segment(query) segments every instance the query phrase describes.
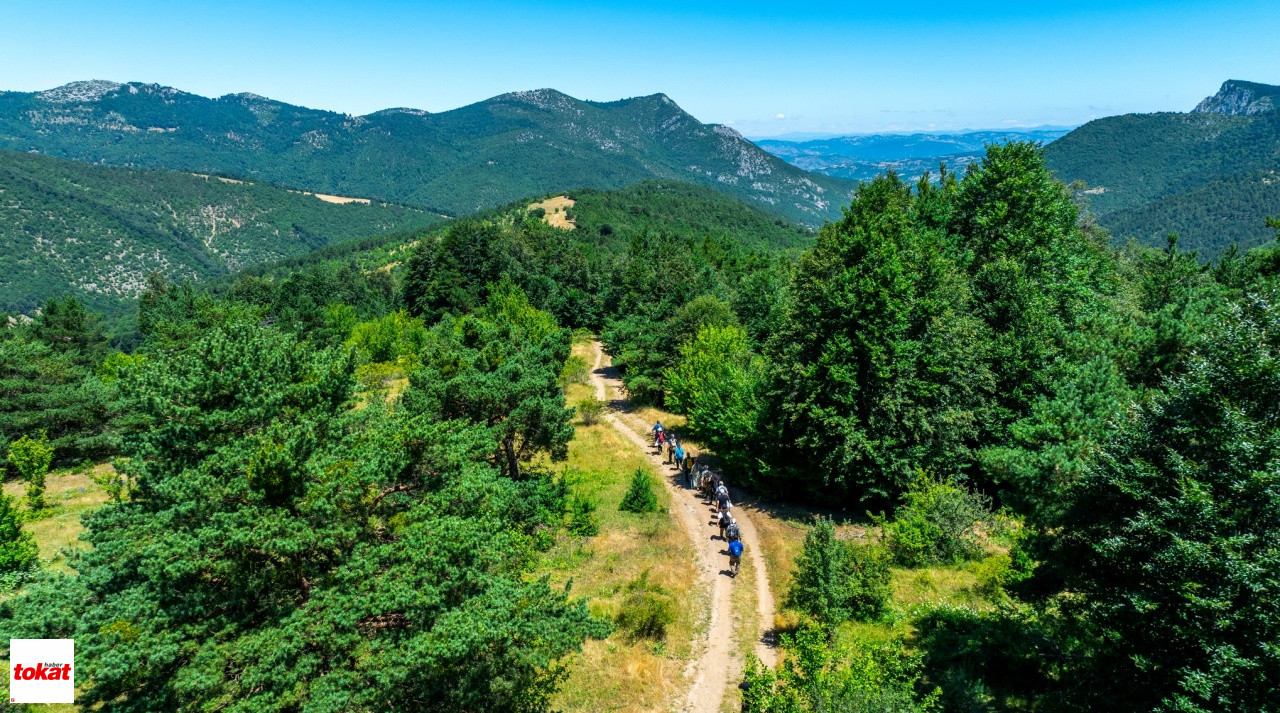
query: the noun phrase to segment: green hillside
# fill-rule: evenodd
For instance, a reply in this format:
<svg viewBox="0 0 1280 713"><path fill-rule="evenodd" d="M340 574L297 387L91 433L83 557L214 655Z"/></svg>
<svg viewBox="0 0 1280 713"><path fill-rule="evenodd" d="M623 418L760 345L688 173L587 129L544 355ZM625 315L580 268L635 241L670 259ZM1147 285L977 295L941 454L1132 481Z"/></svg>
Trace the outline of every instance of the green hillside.
<svg viewBox="0 0 1280 713"><path fill-rule="evenodd" d="M581 101L552 90L517 92L439 114L409 109L389 109L360 117L296 107L247 93L211 99L156 85L79 82L42 93L0 93L0 147L123 166L175 169L253 179L328 193L364 196L462 215L535 194L586 187L616 188L649 178L681 179L710 186L792 220L816 224L839 215L852 192L852 182L805 172L769 155L728 127L702 124L662 94L605 103Z"/></svg>
<svg viewBox="0 0 1280 713"><path fill-rule="evenodd" d="M1239 97L1242 83L1228 82L1218 94L1205 100L1195 112L1116 116L1092 121L1046 147L1046 161L1058 177L1067 182L1083 181L1089 206L1100 222L1119 238L1134 238L1158 245L1169 231L1179 231L1183 246L1200 250L1203 257L1212 258L1233 241L1245 249L1267 242L1274 234L1263 224L1268 210L1274 214L1276 202L1267 172L1280 169L1280 114L1274 112L1230 113L1231 108L1257 106L1257 101Z"/></svg>
<svg viewBox="0 0 1280 713"><path fill-rule="evenodd" d="M259 183L236 183L188 174L103 167L29 154L0 151L0 274L0 310L29 314L50 297L72 293L97 310L111 313L143 291L148 273L159 272L174 278L201 280L359 237L429 225L441 217L420 209L377 203L331 203L309 195Z"/></svg>

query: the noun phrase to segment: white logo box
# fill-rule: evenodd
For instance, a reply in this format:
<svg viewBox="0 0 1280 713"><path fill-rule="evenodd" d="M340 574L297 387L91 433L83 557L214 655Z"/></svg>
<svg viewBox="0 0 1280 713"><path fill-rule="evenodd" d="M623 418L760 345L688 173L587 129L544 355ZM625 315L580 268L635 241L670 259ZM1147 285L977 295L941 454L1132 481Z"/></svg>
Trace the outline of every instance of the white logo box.
<svg viewBox="0 0 1280 713"><path fill-rule="evenodd" d="M9 684L9 699L11 703L74 703L74 639L10 639Z"/></svg>

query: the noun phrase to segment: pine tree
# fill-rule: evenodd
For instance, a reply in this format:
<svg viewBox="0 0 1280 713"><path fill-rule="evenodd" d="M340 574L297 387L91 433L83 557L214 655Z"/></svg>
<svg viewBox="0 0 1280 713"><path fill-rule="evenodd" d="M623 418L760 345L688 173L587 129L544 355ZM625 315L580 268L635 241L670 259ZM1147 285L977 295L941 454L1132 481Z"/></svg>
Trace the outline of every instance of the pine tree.
<svg viewBox="0 0 1280 713"><path fill-rule="evenodd" d="M21 515L15 505L12 498L0 492L0 574L29 570L35 563L38 557L38 548L31 534L23 530Z"/></svg>
<svg viewBox="0 0 1280 713"><path fill-rule="evenodd" d="M660 508L656 494L653 488L651 477L642 469L637 469L634 473L628 490L620 502L619 509L623 511L637 513L646 513L657 512Z"/></svg>

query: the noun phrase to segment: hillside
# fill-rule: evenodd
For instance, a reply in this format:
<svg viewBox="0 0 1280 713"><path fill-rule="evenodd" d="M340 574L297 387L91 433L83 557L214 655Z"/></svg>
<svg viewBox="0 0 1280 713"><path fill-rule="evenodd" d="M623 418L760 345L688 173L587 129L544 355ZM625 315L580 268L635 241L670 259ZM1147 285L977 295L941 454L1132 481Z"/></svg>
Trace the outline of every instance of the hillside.
<svg viewBox="0 0 1280 713"><path fill-rule="evenodd" d="M147 274L156 271L175 278L205 279L367 235L424 226L438 221L440 216L415 208L358 201L340 203L259 183L242 183L189 174L104 167L36 155L0 151L0 274L0 311L30 313L50 297L73 293L97 310L111 313L143 291Z"/></svg>
<svg viewBox="0 0 1280 713"><path fill-rule="evenodd" d="M1157 245L1170 230L1179 232L1183 246L1200 250L1202 257L1212 258L1233 241L1245 249L1264 243L1274 235L1264 224L1264 218L1279 209L1269 172L1280 168L1280 113L1260 110L1270 92L1280 92L1280 87L1228 81L1217 94L1202 101L1193 112L1117 116L1092 121L1046 147L1046 159L1057 176L1067 182L1084 181L1089 205L1101 223L1121 239L1133 237Z"/></svg>
<svg viewBox="0 0 1280 713"><path fill-rule="evenodd" d="M945 162L950 170L959 171L982 156L986 145L1003 143L1014 140L1049 142L1066 134L1067 130L1051 129L995 130L954 133L879 134L860 136L849 136L801 141L767 139L756 141L760 147L798 167L827 175L865 181L889 170L915 181L926 171L936 172L940 162Z"/></svg>
<svg viewBox="0 0 1280 713"><path fill-rule="evenodd" d="M357 195L463 215L531 195L585 187L616 188L649 178L674 178L710 186L790 219L813 224L837 216L851 194L852 183L806 172L766 153L728 127L701 123L662 94L604 103L582 101L549 89L512 93L438 114L411 109L388 109L360 117L293 106L251 94L235 94L213 99L147 83L77 82L41 93L0 93L0 147L123 166L173 169L249 178L332 194Z"/></svg>

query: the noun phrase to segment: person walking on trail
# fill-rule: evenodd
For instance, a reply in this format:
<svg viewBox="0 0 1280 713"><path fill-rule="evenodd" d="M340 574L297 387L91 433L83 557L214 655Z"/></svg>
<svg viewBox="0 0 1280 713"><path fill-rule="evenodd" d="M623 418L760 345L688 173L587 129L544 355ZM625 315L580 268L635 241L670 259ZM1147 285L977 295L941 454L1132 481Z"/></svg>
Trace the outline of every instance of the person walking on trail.
<svg viewBox="0 0 1280 713"><path fill-rule="evenodd" d="M688 474L691 479L694 465L694 460L690 450L686 450L683 462L683 468L686 474Z"/></svg>
<svg viewBox="0 0 1280 713"><path fill-rule="evenodd" d="M727 493L724 493L717 496L717 503L719 512L726 513L731 509L731 503Z"/></svg>
<svg viewBox="0 0 1280 713"><path fill-rule="evenodd" d="M731 576L735 578L740 570L741 558L746 545L739 539L730 542L728 548L730 557L729 562Z"/></svg>
<svg viewBox="0 0 1280 713"><path fill-rule="evenodd" d="M741 531L739 526L736 522L736 518L730 516L729 524L725 531L725 534L730 543L741 540Z"/></svg>
<svg viewBox="0 0 1280 713"><path fill-rule="evenodd" d="M700 482L700 478L696 468L689 468L686 472L688 487L690 490L696 489Z"/></svg>
<svg viewBox="0 0 1280 713"><path fill-rule="evenodd" d="M677 444L673 451L674 460L673 460L678 473L680 470L685 456L685 452L683 446L679 444Z"/></svg>
<svg viewBox="0 0 1280 713"><path fill-rule="evenodd" d="M718 522L720 534L720 539L725 540L726 538L726 531L730 523L732 518L727 510L721 510L718 518Z"/></svg>

